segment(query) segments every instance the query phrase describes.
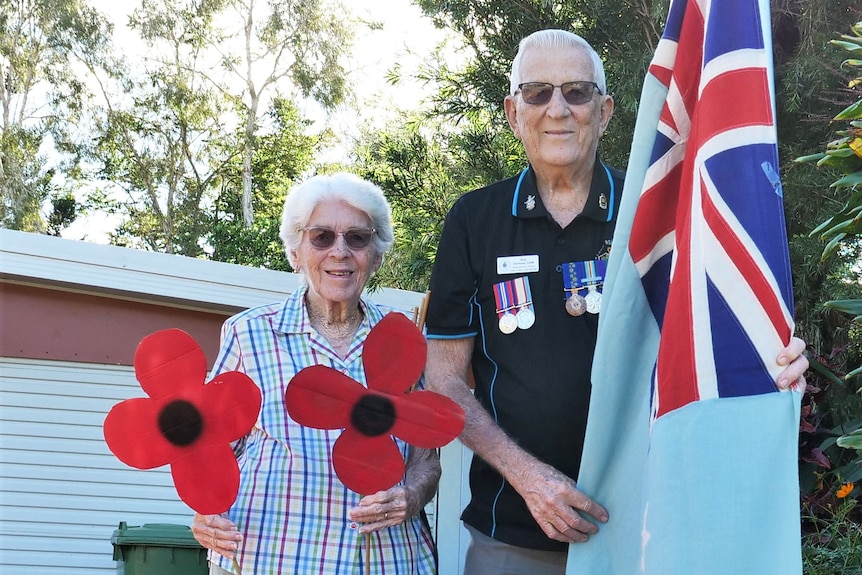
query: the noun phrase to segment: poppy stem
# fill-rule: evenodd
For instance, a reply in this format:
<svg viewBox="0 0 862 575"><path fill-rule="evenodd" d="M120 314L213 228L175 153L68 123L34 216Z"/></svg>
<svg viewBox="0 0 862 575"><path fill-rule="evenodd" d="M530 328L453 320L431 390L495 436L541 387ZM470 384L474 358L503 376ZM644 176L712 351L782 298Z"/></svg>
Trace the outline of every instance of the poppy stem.
<svg viewBox="0 0 862 575"><path fill-rule="evenodd" d="M236 575L242 575L242 572L239 564L235 556L232 560Z"/></svg>
<svg viewBox="0 0 862 575"><path fill-rule="evenodd" d="M370 542L370 533L365 533L365 552L366 557L365 568L365 574L370 575L370 553L371 549Z"/></svg>

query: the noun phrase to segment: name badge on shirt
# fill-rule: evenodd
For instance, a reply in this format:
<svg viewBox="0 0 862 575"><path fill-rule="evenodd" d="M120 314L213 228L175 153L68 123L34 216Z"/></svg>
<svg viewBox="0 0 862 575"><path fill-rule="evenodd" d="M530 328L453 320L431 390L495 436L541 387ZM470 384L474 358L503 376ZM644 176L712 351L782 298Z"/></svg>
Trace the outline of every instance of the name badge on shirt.
<svg viewBox="0 0 862 575"><path fill-rule="evenodd" d="M538 255L522 255L518 256L497 257L497 275L512 274L523 274L537 272L539 271L539 259Z"/></svg>

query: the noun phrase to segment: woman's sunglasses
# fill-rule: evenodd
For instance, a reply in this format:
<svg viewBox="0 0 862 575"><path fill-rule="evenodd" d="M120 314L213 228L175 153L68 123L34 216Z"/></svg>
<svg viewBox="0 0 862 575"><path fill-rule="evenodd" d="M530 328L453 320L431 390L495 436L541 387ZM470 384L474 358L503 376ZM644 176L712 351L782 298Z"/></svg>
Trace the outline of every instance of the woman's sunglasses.
<svg viewBox="0 0 862 575"><path fill-rule="evenodd" d="M327 227L316 226L304 228L303 231L307 233L310 242L313 247L320 249L327 249L333 246L338 235L343 236L348 248L356 250L366 248L369 244L373 236L377 230L373 228L352 228L343 232L339 232Z"/></svg>
<svg viewBox="0 0 862 575"><path fill-rule="evenodd" d="M533 105L543 105L548 103L551 99L555 88L560 88L563 97L569 105L580 105L589 102L592 98L595 92L601 93L596 83L588 81L573 81L564 83L559 86L544 82L533 82L523 83L518 86L518 90L526 103Z"/></svg>

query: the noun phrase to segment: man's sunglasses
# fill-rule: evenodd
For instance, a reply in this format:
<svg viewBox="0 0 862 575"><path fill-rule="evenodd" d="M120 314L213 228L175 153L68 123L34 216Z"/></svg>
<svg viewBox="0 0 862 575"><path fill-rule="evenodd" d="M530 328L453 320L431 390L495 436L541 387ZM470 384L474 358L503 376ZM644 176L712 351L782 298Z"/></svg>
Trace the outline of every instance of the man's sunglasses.
<svg viewBox="0 0 862 575"><path fill-rule="evenodd" d="M307 233L311 245L319 249L327 249L333 246L336 240L337 236L342 235L349 249L359 250L367 247L376 231L374 228L352 228L343 232L339 232L327 227L316 226L304 228L303 231Z"/></svg>
<svg viewBox="0 0 862 575"><path fill-rule="evenodd" d="M523 83L518 86L518 90L526 103L533 105L543 105L548 103L551 99L555 88L560 88L562 94L566 102L570 105L579 105L587 103L592 99L594 92L602 93L595 82L585 81L573 81L564 83L559 86L544 82L533 82Z"/></svg>

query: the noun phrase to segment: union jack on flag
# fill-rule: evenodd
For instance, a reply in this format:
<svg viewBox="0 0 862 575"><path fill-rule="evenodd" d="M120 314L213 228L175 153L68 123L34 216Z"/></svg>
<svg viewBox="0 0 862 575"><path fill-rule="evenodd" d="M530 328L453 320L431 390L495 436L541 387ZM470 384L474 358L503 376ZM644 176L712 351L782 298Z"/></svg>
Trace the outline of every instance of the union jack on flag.
<svg viewBox="0 0 862 575"><path fill-rule="evenodd" d="M802 575L797 452L800 393L777 393L778 353L791 338L793 299L778 161L773 92L769 0L672 0L666 26L645 80L606 278L592 376L592 392L578 487L608 510L610 518L587 543L571 545L566 573L614 575Z"/></svg>
<svg viewBox="0 0 862 575"><path fill-rule="evenodd" d="M778 167L777 140L768 69L771 64L771 47L765 46L757 4L748 0L675 1L649 71L667 88L667 97L661 111L650 160L631 232L629 251L642 279L649 303L661 330L653 403L656 418L696 400L774 392L778 366L774 366L775 352L789 342L793 328L793 300Z"/></svg>

